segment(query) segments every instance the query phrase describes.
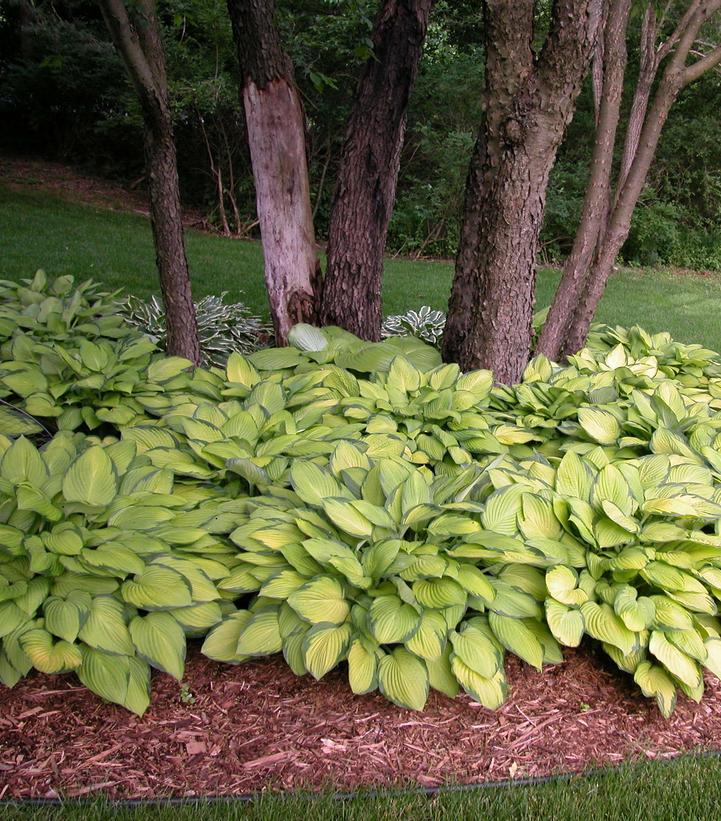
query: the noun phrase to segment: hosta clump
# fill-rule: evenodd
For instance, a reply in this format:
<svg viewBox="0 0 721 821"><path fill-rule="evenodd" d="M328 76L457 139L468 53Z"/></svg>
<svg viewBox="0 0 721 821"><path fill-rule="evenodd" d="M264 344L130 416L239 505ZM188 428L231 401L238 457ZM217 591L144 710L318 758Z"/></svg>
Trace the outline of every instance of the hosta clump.
<svg viewBox="0 0 721 821"><path fill-rule="evenodd" d="M123 339L117 342L72 336L64 344L39 342L27 334L17 334L0 347L0 399L17 406L26 413L60 430L95 430L106 424L114 430L164 411L188 394L213 392L207 385L209 374L201 369L194 370L190 361L177 357L161 357L151 340L141 337ZM16 431L3 427L2 432L13 435Z"/></svg>
<svg viewBox="0 0 721 821"><path fill-rule="evenodd" d="M356 694L377 689L398 705L421 710L430 686L453 697L461 688L488 707L497 708L505 699L504 651L511 650L535 666L563 660L557 643L542 620L545 589L543 569L556 563L560 557L582 566L584 553L572 537L530 552L504 535L486 531L494 504L481 501L491 490L488 476L474 466L453 477L439 476L397 458L368 459L366 446L338 442L325 465L298 460L289 468L293 490L253 498L246 520L230 536L240 549L240 563L226 583L239 593L257 593L249 608L234 613L208 634L202 651L212 658L230 663L282 651L293 672L321 677L346 659L350 684Z"/></svg>
<svg viewBox="0 0 721 821"><path fill-rule="evenodd" d="M389 316L384 319L381 329L381 333L384 338L399 336L411 336L419 338L431 344L436 345L442 337L446 322L446 316L444 312L434 309L426 305L421 307L418 311L410 310L403 314Z"/></svg>
<svg viewBox="0 0 721 821"><path fill-rule="evenodd" d="M223 366L231 352L235 351L246 354L266 346L272 339L272 328L258 317L253 315L244 303L225 303L226 291L218 295L209 295L197 302L195 306L197 324L203 362L206 366ZM151 338L160 348L164 349L166 340L166 323L164 306L154 294L147 302L132 296L120 304L120 310L129 323Z"/></svg>
<svg viewBox="0 0 721 821"><path fill-rule="evenodd" d="M96 340L101 338L115 340L138 335L118 314L114 294L103 292L97 284L89 280L76 286L72 276L62 276L50 281L41 269L32 280L23 280L19 283L8 281L0 281L0 343L19 333L30 334L33 339L45 341L65 341L72 335Z"/></svg>
<svg viewBox="0 0 721 821"><path fill-rule="evenodd" d="M491 390L491 373L485 370L462 375L457 365L437 365L429 369L416 368L404 356L395 354L385 369L362 378L331 363L314 363L296 349L278 349L259 352L247 358L232 354L222 377L214 371L215 389L225 400L217 403L202 397L183 399L160 417L161 427L142 421L124 428L121 436L138 441L152 461L162 467L166 456L163 446L169 443L183 452L183 464L176 457L172 469L186 475L223 481L240 474L256 488L288 483L288 468L294 458L327 456L340 438L362 441L370 458L395 456L416 464L432 465L436 474L454 474L471 464L485 464L503 453L514 452L533 435L510 424L497 424L486 412Z"/></svg>
<svg viewBox="0 0 721 821"><path fill-rule="evenodd" d="M186 635L203 634L233 608L231 594L218 589L236 561L228 543L216 532L233 526L237 504L208 489L174 485L172 471L153 467L130 442L103 443L68 433L59 434L39 451L24 437L13 442L0 437L0 682L11 687L32 668L48 674L74 672L87 687L105 699L141 714L148 706L150 666L182 678Z"/></svg>

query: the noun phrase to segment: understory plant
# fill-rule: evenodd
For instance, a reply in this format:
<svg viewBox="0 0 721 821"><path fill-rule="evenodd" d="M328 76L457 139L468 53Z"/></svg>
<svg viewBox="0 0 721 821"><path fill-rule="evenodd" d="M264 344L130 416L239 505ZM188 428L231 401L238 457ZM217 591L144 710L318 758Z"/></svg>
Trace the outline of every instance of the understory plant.
<svg viewBox="0 0 721 821"><path fill-rule="evenodd" d="M562 661L562 649L593 641L669 716L679 693L699 701L706 671L721 677L721 359L714 351L634 328L595 327L586 347L562 366L537 356L514 387L496 386L488 370L462 374L456 365L444 365L436 348L408 335L368 344L337 328L294 327L288 348L231 354L223 367L195 368L186 360L165 357L134 329L114 339L105 332L103 304L94 312L79 298L88 334L59 325L54 301L40 317L35 295L4 303L0 395L12 415L0 441L0 679L10 687L33 666L44 672L75 671L90 690L141 713L147 705L150 666L181 677L186 635L203 638L203 653L224 664L281 652L295 673L320 678L342 664L354 693L379 690L397 705L421 710L431 687L452 696L461 690L491 709L506 699L505 654L510 652L537 668ZM31 415L43 431L18 429ZM21 317L35 311L37 332Z"/></svg>
<svg viewBox="0 0 721 821"><path fill-rule="evenodd" d="M231 352L235 351L245 354L266 346L272 339L272 327L253 314L243 302L230 303L226 302L227 291L218 295L207 295L194 304L203 365L209 366L222 366ZM119 303L121 313L129 323L151 339L160 349L165 350L167 332L164 306L154 294L147 302L132 296Z"/></svg>

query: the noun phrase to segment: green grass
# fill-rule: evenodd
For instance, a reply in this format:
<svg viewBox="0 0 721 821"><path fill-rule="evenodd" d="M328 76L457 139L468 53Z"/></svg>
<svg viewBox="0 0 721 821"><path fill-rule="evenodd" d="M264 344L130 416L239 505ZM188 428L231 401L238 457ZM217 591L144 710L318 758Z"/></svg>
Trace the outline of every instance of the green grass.
<svg viewBox="0 0 721 821"><path fill-rule="evenodd" d="M155 265L149 221L140 215L94 208L35 191L16 192L0 186L0 278L17 279L30 276L41 266L50 275L72 274L81 279L91 277L111 286L143 297L157 291ZM721 309L721 276L675 275L661 270L623 270L613 275L596 319L622 325L640 324L651 331L668 330L681 341L702 343L721 350L721 326L716 319ZM262 272L262 251L259 243L232 240L188 230L187 243L195 297L227 290L233 299L243 299L254 311L268 315ZM388 259L384 285L384 307L386 314L400 312L426 304L445 310L453 268L449 263ZM540 271L537 297L539 308L549 303L559 276L555 271Z"/></svg>
<svg viewBox="0 0 721 821"><path fill-rule="evenodd" d="M721 791L721 759L687 757L673 761L628 765L588 776L536 785L441 792L433 796L391 793L374 796L362 793L350 800L337 800L328 794L320 796L266 795L250 803L237 801L175 806L152 805L135 808L114 807L104 801L76 802L60 807L0 806L3 821L66 821L99 821L104 818L119 821L220 821L224 819L255 819L262 821L305 819L309 821L339 819L370 821L374 819L449 821L492 819L496 821L553 819L557 821L591 821L605 819L648 819L652 821L709 819L717 817Z"/></svg>

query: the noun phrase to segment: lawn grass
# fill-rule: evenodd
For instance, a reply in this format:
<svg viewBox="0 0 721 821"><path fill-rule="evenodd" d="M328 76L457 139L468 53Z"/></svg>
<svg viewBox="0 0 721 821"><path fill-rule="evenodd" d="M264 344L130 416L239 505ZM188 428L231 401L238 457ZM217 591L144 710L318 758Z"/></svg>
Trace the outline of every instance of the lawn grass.
<svg viewBox="0 0 721 821"><path fill-rule="evenodd" d="M717 817L721 793L721 758L688 756L677 760L628 765L587 776L529 786L497 787L455 791L447 790L431 796L414 794L384 793L378 796L361 793L351 799L339 800L328 794L317 796L267 794L251 802L234 801L170 806L150 805L131 808L114 806L102 801L71 802L63 806L0 805L3 821L99 821L220 821L224 819L256 819L262 821L305 819L309 821L393 819L448 821L491 819L496 821L553 819L557 821L591 821L612 819L666 821L673 819L704 819Z"/></svg>
<svg viewBox="0 0 721 821"><path fill-rule="evenodd" d="M80 279L91 277L114 289L120 288L143 297L158 290L149 221L141 215L92 207L35 191L16 191L0 185L0 278L17 279L31 276L40 266L51 276L71 273ZM639 324L651 331L667 330L683 342L699 342L721 351L721 325L717 320L721 307L721 275L678 275L658 270L628 269L614 273L598 312L597 321L625 325ZM262 271L262 251L259 243L222 238L190 230L186 236L195 297L228 291L231 298L244 300L255 312L268 316ZM384 312L397 313L426 304L445 310L453 271L450 263L389 259L386 264L384 287ZM559 277L556 271L541 270L538 285L538 308L548 305Z"/></svg>

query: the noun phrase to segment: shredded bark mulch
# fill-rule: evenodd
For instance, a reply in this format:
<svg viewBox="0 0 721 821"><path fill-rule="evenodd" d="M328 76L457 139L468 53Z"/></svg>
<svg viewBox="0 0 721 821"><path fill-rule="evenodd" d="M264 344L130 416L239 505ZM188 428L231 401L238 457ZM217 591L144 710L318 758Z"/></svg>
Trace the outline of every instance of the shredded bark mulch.
<svg viewBox="0 0 721 821"><path fill-rule="evenodd" d="M507 662L511 691L507 704L494 713L461 696L454 700L433 693L423 713L398 709L378 694L354 697L341 670L319 682L294 676L279 657L233 667L216 664L201 656L196 646L189 653L184 688L168 676L154 675L152 706L142 719L98 700L70 676L30 676L12 690L0 689L0 798L106 795L113 798L236 795L271 789L324 788L347 790L363 786L434 785L489 781L566 772L636 758L667 758L685 751L718 748L721 735L721 682L708 676L706 695L699 706L682 697L671 720L663 720L653 702L641 697L630 678L606 665L602 658L587 651L567 652L567 663L537 672L513 658Z"/></svg>

